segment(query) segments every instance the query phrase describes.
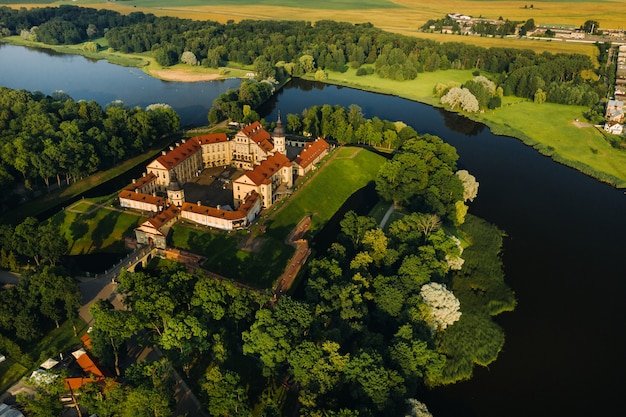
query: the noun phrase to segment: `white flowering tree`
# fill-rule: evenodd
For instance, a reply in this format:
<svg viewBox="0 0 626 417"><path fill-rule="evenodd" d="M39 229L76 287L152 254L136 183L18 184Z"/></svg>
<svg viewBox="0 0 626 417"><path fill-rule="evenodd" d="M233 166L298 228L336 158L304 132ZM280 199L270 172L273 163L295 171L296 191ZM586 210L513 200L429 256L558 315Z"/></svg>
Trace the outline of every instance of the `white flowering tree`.
<svg viewBox="0 0 626 417"><path fill-rule="evenodd" d="M434 331L439 330L445 330L450 325L459 320L461 316L460 303L453 293L447 289L444 285L435 282L431 282L421 286L420 294L425 303L429 308L429 324Z"/></svg>
<svg viewBox="0 0 626 417"><path fill-rule="evenodd" d="M457 177L462 180L464 191L463 195L464 201L473 201L476 196L477 197L479 184L474 176L470 174L467 170L460 170L456 172Z"/></svg>
<svg viewBox="0 0 626 417"><path fill-rule="evenodd" d="M485 89L489 92L491 96L495 95L496 91L496 87L495 83L484 76L480 75L473 78L473 81L482 84Z"/></svg>
<svg viewBox="0 0 626 417"><path fill-rule="evenodd" d="M196 56L193 52L189 51L184 51L186 52L183 52L180 58L180 60L182 63L194 66L198 65L197 57Z"/></svg>
<svg viewBox="0 0 626 417"><path fill-rule="evenodd" d="M460 107L463 110L467 112L477 112L479 109L479 104L476 98L468 89L464 88L455 87L450 89L440 100L442 104L447 104L453 109Z"/></svg>
<svg viewBox="0 0 626 417"><path fill-rule="evenodd" d="M425 404L415 399L411 398L406 400L408 407L408 411L405 417L433 417Z"/></svg>

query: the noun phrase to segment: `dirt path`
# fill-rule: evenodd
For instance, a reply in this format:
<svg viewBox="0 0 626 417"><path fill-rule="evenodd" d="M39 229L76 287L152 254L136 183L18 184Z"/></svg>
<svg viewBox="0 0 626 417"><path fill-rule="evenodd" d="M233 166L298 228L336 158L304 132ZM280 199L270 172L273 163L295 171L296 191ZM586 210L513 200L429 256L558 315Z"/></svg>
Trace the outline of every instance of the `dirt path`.
<svg viewBox="0 0 626 417"><path fill-rule="evenodd" d="M286 243L296 248L296 250L284 272L278 281L274 290L274 294L279 297L291 287L298 273L306 261L311 252L307 240L303 238L304 234L309 230L311 222L311 216L306 216L295 227L285 240Z"/></svg>

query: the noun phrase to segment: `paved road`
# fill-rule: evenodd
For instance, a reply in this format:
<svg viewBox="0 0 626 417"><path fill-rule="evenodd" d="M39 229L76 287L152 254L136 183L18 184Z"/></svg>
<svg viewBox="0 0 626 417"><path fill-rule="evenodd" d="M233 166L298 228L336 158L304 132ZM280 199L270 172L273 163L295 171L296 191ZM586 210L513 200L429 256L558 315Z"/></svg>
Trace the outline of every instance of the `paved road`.
<svg viewBox="0 0 626 417"><path fill-rule="evenodd" d="M15 273L2 270L0 270L0 284L16 284L18 283L19 275Z"/></svg>

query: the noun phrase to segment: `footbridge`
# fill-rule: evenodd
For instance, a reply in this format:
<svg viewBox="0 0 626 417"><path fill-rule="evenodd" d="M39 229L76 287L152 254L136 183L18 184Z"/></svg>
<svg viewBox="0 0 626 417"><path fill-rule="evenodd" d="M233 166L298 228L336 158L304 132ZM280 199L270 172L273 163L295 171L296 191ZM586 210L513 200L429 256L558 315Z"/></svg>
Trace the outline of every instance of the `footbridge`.
<svg viewBox="0 0 626 417"><path fill-rule="evenodd" d="M110 268L105 270L103 274L94 276L97 278L106 278L115 281L119 276L122 270L125 269L131 272L135 272L139 264L141 268L145 268L152 259L157 256L160 250L153 245L143 245L137 247L134 251L130 253L124 258Z"/></svg>

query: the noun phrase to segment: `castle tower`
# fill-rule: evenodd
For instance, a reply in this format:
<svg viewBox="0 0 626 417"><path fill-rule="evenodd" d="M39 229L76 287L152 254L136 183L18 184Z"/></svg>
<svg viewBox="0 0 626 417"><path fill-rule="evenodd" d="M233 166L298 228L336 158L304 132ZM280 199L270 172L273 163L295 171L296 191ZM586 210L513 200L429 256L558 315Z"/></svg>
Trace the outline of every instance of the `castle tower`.
<svg viewBox="0 0 626 417"><path fill-rule="evenodd" d="M275 129L272 134L273 141L274 147L274 152L278 152L286 156L286 144L285 129L283 128L280 116L280 111L278 111L278 118Z"/></svg>
<svg viewBox="0 0 626 417"><path fill-rule="evenodd" d="M185 201L184 193L183 189L178 181L175 171L172 171L170 175L170 182L167 188L167 195L169 203L174 205L178 207L181 207Z"/></svg>

